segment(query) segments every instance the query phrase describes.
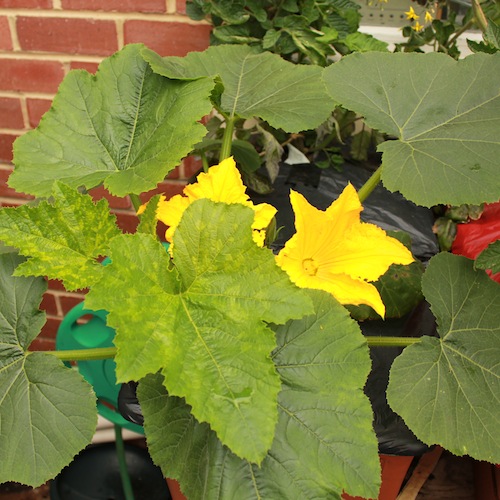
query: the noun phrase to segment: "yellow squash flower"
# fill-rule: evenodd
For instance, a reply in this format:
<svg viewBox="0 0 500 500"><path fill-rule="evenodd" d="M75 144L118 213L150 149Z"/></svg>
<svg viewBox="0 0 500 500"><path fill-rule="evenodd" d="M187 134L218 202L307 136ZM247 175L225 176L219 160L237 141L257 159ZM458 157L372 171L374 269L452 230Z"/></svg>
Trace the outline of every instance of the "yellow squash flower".
<svg viewBox="0 0 500 500"><path fill-rule="evenodd" d="M419 20L419 15L416 14L412 6L410 6L409 9L409 11L405 12L406 15L408 20Z"/></svg>
<svg viewBox="0 0 500 500"><path fill-rule="evenodd" d="M281 251L276 258L278 265L286 271L292 281L299 287L325 290L333 295L340 303L357 305L366 304L372 307L380 316L384 317L385 307L375 286L368 282L377 280L393 263L406 265L414 260L409 250L397 240L389 236L380 228L372 224L360 221L361 204L357 192L350 183L326 211L317 210L300 194L291 190L290 197L295 216L296 232Z"/></svg>
<svg viewBox="0 0 500 500"><path fill-rule="evenodd" d="M431 12L427 11L425 13L425 19L424 17L425 22L432 22L433 18L433 16Z"/></svg>
<svg viewBox="0 0 500 500"><path fill-rule="evenodd" d="M255 212L254 221L252 225L254 241L260 246L264 246L265 231L276 213L276 209L271 205L264 203L255 205L250 201L240 175L233 158L227 158L218 165L210 167L207 173L202 173L198 175L196 183L190 184L185 187L182 195L176 195L168 200L164 197L159 200L156 213L157 218L168 226L166 233L166 241L172 242L174 232L180 221L185 210L193 201L204 198L217 202L232 204L236 203L251 207Z"/></svg>

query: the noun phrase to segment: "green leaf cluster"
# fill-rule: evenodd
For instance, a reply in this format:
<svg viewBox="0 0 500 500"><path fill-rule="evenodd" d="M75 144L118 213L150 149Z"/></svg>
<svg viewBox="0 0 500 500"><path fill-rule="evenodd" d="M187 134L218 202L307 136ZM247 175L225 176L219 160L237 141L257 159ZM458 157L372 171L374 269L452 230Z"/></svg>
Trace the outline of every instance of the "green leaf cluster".
<svg viewBox="0 0 500 500"><path fill-rule="evenodd" d="M343 54L358 50L386 50L387 44L377 41L370 36L358 32L360 17L359 4L350 0L288 0L284 1L272 0L259 1L249 0L230 1L226 0L207 1L203 0L191 0L186 3L187 15L196 20L207 19L213 26L211 37L211 45L229 44L253 46L273 52L291 61L325 66L330 63L331 56L337 53Z"/></svg>

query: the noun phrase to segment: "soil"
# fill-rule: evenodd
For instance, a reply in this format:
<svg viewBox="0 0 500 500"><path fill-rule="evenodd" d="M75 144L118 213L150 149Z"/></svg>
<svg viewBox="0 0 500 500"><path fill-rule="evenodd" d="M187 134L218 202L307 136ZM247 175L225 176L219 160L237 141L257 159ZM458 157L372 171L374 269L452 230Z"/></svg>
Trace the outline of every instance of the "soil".
<svg viewBox="0 0 500 500"><path fill-rule="evenodd" d="M0 500L46 500L50 499L49 487L48 483L38 488L31 488L15 483L4 483L0 485Z"/></svg>

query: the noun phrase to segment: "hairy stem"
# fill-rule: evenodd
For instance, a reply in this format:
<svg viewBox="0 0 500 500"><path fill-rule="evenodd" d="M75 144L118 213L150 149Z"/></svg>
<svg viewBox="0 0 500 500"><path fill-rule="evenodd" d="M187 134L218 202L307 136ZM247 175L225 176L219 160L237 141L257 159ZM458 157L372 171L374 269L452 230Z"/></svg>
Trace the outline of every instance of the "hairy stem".
<svg viewBox="0 0 500 500"><path fill-rule="evenodd" d="M379 183L381 178L382 168L381 164L377 169L372 175L358 191L358 196L362 204L366 199L372 192Z"/></svg>
<svg viewBox="0 0 500 500"><path fill-rule="evenodd" d="M221 148L219 160L221 163L225 159L231 156L232 141L235 122L235 117L227 117L225 124L226 126L224 132Z"/></svg>
<svg viewBox="0 0 500 500"><path fill-rule="evenodd" d="M124 495L126 500L134 500L134 494L132 486L130 477L128 472L126 459L125 452L125 448L122 433L121 427L117 424L115 424L115 439L118 461L122 485Z"/></svg>
<svg viewBox="0 0 500 500"><path fill-rule="evenodd" d="M105 348L95 348L87 349L67 350L41 351L28 351L27 354L31 354L34 352L41 352L45 354L49 354L54 356L62 361L83 361L98 360L114 358L117 351L116 347L107 347Z"/></svg>
<svg viewBox="0 0 500 500"><path fill-rule="evenodd" d="M422 337L374 337L370 336L365 338L369 346L397 347L406 347L420 342Z"/></svg>
<svg viewBox="0 0 500 500"><path fill-rule="evenodd" d="M203 170L205 173L208 172L209 166L206 154L204 153L206 152L201 152L200 156L201 158Z"/></svg>
<svg viewBox="0 0 500 500"><path fill-rule="evenodd" d="M446 45L447 45L447 47L451 46L456 39L475 24L474 19L471 19L464 25L458 30L455 33L448 41Z"/></svg>

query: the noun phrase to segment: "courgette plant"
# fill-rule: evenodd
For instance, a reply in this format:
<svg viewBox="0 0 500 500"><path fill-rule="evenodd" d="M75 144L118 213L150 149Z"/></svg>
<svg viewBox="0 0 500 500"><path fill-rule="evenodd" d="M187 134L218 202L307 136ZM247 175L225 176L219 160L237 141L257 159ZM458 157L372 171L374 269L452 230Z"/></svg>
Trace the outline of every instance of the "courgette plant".
<svg viewBox="0 0 500 500"><path fill-rule="evenodd" d="M387 396L389 403L424 444L439 444L456 454L500 463L500 363L500 288L481 268L499 268L499 242L482 253L481 264L443 252L432 258L422 276L422 291L437 320L439 336L416 338L364 338L357 323L331 292L295 285L268 248L258 246L252 238L254 211L247 203L225 203L211 199L191 200L177 220L171 253L167 253L156 235L158 198L142 209L140 195L152 189L202 140L207 131L200 120L215 107L226 121L220 160L229 160L235 120L256 117L292 134L321 125L337 103L365 117L368 124L394 138L379 145L383 164L357 195L362 202L378 182L421 206L475 204L499 200L500 127L500 54L475 54L458 62L443 54L366 53L349 55L328 68L295 65L274 55L243 46L218 46L182 57L161 57L142 45L130 45L102 62L95 76L79 69L69 73L39 126L16 140L10 187L36 197L35 203L0 210L0 239L20 251L1 254L0 391L0 481L15 481L36 486L54 477L91 439L96 427L95 397L89 385L62 361L116 357L118 382L137 381L149 452L166 477L177 478L187 498L340 498L341 493L376 498L381 480L372 410L363 388L371 367L368 345L398 345L406 348L392 366ZM67 290L88 289L86 308L108 311L108 324L116 330L115 349L35 352L29 349L46 319L38 307L45 288L44 276L62 281ZM101 184L114 196L129 196L142 215L136 234L121 234L106 200L96 202L85 192ZM310 258L302 267L312 277L317 270ZM112 264L101 266L101 256L109 256Z"/></svg>

